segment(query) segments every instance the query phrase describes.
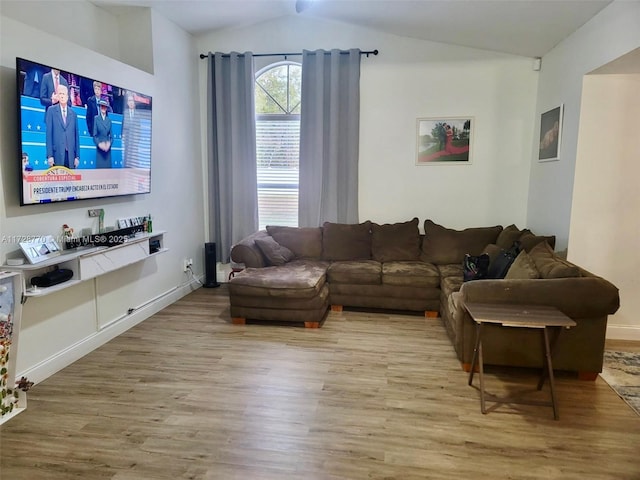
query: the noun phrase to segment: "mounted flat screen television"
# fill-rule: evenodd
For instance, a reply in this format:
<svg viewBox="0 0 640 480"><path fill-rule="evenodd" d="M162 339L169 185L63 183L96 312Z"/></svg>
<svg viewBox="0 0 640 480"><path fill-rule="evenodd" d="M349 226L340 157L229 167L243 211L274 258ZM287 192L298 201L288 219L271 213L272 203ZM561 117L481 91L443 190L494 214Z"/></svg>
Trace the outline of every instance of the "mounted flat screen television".
<svg viewBox="0 0 640 480"><path fill-rule="evenodd" d="M16 63L18 99L19 143L21 160L20 179L20 204L24 205L149 193L151 184L152 97L142 93L89 78L67 71L17 57Z"/></svg>

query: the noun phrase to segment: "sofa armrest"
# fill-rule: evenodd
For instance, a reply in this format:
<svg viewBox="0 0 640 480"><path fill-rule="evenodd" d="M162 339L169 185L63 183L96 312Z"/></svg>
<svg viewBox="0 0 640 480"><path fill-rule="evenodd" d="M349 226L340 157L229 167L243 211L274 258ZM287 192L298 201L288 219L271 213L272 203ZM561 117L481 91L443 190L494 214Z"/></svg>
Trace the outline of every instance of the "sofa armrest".
<svg viewBox="0 0 640 480"><path fill-rule="evenodd" d="M554 306L571 318L581 318L600 317L615 313L618 309L620 304L618 289L608 281L598 276L585 276L580 277L549 279L501 280L478 280L464 283L460 289L462 301L485 303L498 303L543 305Z"/></svg>
<svg viewBox="0 0 640 480"><path fill-rule="evenodd" d="M243 264L247 268L261 268L266 266L267 264L261 251L255 243L255 239L258 238L269 236L265 230L260 230L246 237L239 242L233 245L231 249L230 256L231 260L235 263Z"/></svg>
<svg viewBox="0 0 640 480"><path fill-rule="evenodd" d="M493 303L554 306L577 322L577 326L564 333L560 339L561 345L554 361L557 368L590 373L601 371L606 331L607 316L616 312L619 307L618 288L597 275L569 278L518 280L477 280L464 283L459 292L449 328L456 333L452 339L459 360L464 364L470 364L472 359L476 332L475 324L464 307L464 302ZM530 343L531 336L524 337L531 332L524 332L519 329L500 329L493 326L485 330L485 340L494 344L493 354L485 357L486 362L502 365L535 366L543 355L535 349L540 347L536 342Z"/></svg>

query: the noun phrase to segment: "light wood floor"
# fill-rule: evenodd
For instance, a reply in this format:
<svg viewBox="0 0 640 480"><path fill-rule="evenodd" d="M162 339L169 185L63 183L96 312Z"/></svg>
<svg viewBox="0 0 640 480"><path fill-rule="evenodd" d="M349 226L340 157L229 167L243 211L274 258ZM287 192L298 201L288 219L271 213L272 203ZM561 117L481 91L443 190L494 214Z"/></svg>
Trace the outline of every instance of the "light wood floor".
<svg viewBox="0 0 640 480"><path fill-rule="evenodd" d="M638 480L640 476L640 418L599 378L594 382L580 381L567 375L557 375L560 421L554 421L551 408L528 405L501 405L482 416L478 390L469 386L439 319L410 316L352 312L330 313L322 329L309 329L268 325L230 325L227 290L223 288L198 290L36 386L29 392L28 409L0 428L0 478L8 480L89 480L240 479L244 480L423 479L487 479ZM535 372L488 369L487 389L498 394L535 388Z"/></svg>

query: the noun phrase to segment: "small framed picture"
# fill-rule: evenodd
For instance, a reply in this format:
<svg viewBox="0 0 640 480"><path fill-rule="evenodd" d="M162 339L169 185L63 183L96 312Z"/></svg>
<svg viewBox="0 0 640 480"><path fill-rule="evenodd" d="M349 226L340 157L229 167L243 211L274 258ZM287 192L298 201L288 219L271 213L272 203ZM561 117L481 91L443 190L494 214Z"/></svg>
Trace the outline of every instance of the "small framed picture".
<svg viewBox="0 0 640 480"><path fill-rule="evenodd" d="M562 127L563 119L563 104L541 114L540 127L539 152L539 162L558 160L561 142Z"/></svg>
<svg viewBox="0 0 640 480"><path fill-rule="evenodd" d="M33 264L41 262L49 258L60 255L61 251L59 246L52 236L48 235L49 236L44 236L25 242L20 242L20 246L29 263Z"/></svg>
<svg viewBox="0 0 640 480"><path fill-rule="evenodd" d="M417 118L416 147L416 165L458 165L471 163L471 151L473 135L474 121L473 117L435 117L431 118Z"/></svg>

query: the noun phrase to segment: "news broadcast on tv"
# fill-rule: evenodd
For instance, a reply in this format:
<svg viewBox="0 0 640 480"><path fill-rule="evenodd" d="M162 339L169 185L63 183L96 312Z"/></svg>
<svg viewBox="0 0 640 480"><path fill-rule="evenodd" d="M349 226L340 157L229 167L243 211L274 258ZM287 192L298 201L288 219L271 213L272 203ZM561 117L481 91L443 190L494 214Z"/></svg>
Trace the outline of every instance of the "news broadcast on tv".
<svg viewBox="0 0 640 480"><path fill-rule="evenodd" d="M16 61L21 167L21 205L150 193L151 179L152 97L147 95L18 57Z"/></svg>

